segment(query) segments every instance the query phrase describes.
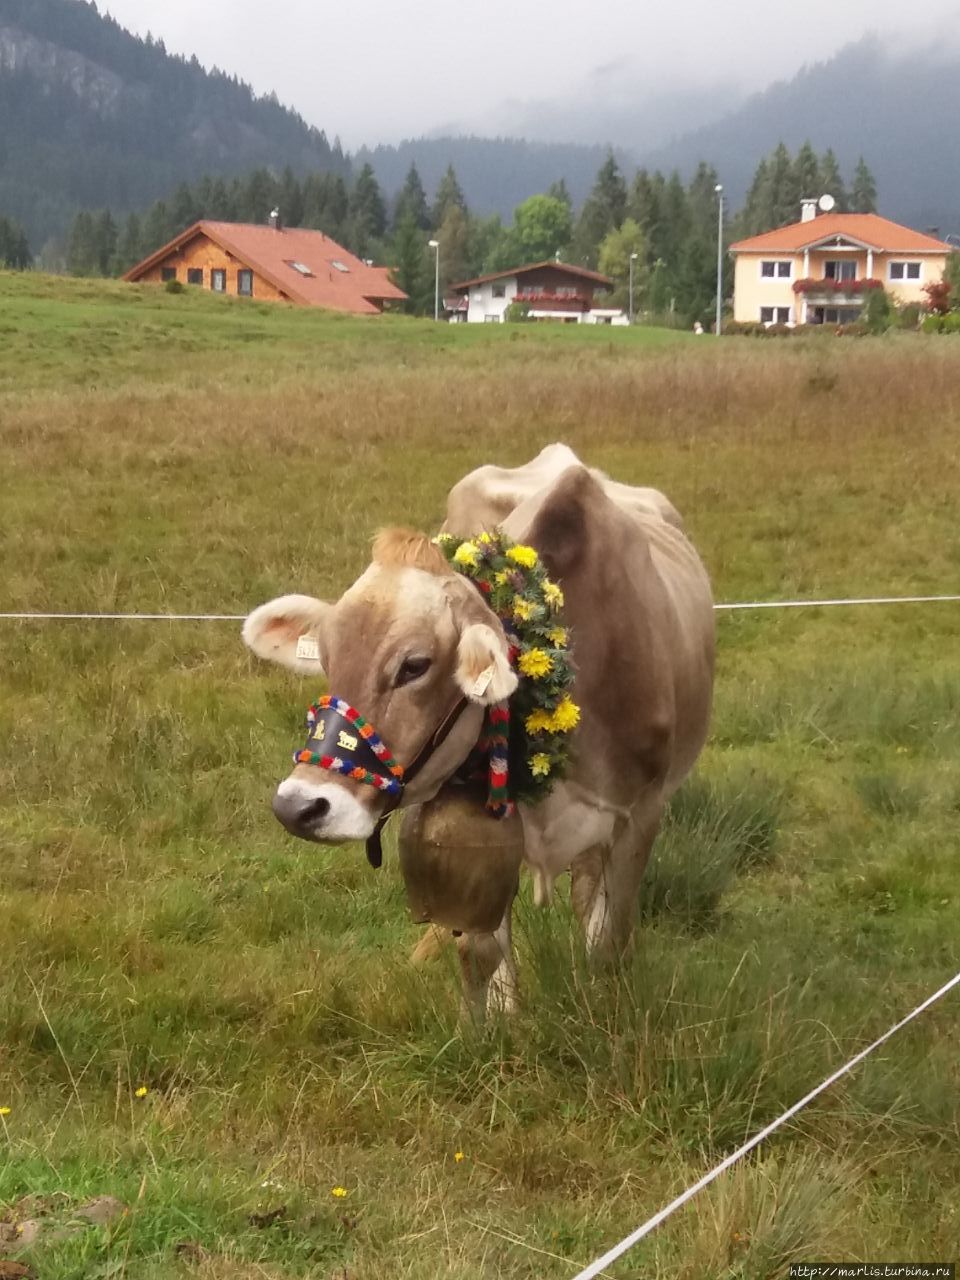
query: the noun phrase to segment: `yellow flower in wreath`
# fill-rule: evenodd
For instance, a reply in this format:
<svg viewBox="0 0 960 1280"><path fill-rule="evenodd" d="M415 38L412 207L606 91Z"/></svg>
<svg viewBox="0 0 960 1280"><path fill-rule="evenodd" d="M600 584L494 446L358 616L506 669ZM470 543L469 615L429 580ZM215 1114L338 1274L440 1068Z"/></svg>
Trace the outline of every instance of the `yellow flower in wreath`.
<svg viewBox="0 0 960 1280"><path fill-rule="evenodd" d="M453 559L454 563L469 568L477 568L479 564L479 554L477 546L472 541L465 541L459 546L454 554Z"/></svg>
<svg viewBox="0 0 960 1280"><path fill-rule="evenodd" d="M568 695L564 695L550 719L550 727L554 732L565 733L575 729L580 721L580 709Z"/></svg>
<svg viewBox="0 0 960 1280"><path fill-rule="evenodd" d="M541 709L537 709L529 714L525 721L525 726L526 730L529 734L534 735L550 729L552 725L552 718L550 714Z"/></svg>
<svg viewBox="0 0 960 1280"><path fill-rule="evenodd" d="M566 628L558 626L553 628L547 632L547 638L552 645L557 648L563 648L567 645L568 634Z"/></svg>
<svg viewBox="0 0 960 1280"><path fill-rule="evenodd" d="M556 609L562 608L564 603L564 596L561 588L556 584L548 580L543 584L543 591L544 597L547 603L551 608Z"/></svg>
<svg viewBox="0 0 960 1280"><path fill-rule="evenodd" d="M535 612L535 606L530 602L520 597L514 601L512 610L514 618L519 621L529 621Z"/></svg>
<svg viewBox="0 0 960 1280"><path fill-rule="evenodd" d="M533 754L530 760L530 765L531 773L536 777L544 777L549 774L552 766L552 762L550 756L542 752Z"/></svg>
<svg viewBox="0 0 960 1280"><path fill-rule="evenodd" d="M535 679L539 679L549 674L553 669L553 659L544 649L534 648L520 656L518 663L519 670L523 675Z"/></svg>
<svg viewBox="0 0 960 1280"><path fill-rule="evenodd" d="M506 556L515 563L525 568L531 569L535 567L538 558L537 553L532 547L519 544L512 547L506 552Z"/></svg>

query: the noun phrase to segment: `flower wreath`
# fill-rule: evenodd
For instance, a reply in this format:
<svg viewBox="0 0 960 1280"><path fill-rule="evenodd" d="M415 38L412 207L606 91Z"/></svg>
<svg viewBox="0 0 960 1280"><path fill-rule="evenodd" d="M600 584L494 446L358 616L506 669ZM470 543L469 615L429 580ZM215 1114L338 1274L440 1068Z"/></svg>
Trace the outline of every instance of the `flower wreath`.
<svg viewBox="0 0 960 1280"><path fill-rule="evenodd" d="M483 533L467 541L450 534L441 534L434 540L450 564L472 581L501 620L511 647L511 658L522 678L510 702L489 708L485 737L479 747L491 753L489 809L501 815L511 811L516 800L534 804L544 799L567 768L571 747L570 735L580 722L580 709L569 694L573 678L568 632L559 616L564 602L562 589L550 580L535 548L512 542L499 531ZM495 767L498 751L506 754L502 770Z"/></svg>

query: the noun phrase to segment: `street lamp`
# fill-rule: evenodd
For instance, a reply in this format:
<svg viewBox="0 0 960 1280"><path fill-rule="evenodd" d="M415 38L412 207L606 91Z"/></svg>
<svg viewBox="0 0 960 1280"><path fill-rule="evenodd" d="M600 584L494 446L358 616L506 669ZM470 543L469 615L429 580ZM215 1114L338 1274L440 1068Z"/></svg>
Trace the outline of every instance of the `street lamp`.
<svg viewBox="0 0 960 1280"><path fill-rule="evenodd" d="M714 188L718 198L717 266L716 283L716 314L715 331L717 336L721 336L722 328L722 300L723 278L723 187L721 183L717 183Z"/></svg>
<svg viewBox="0 0 960 1280"><path fill-rule="evenodd" d="M638 258L638 253L634 252L629 255L629 322L632 326L634 322L634 264Z"/></svg>
<svg viewBox="0 0 960 1280"><path fill-rule="evenodd" d="M439 318L439 241L435 239L431 239L428 243L435 253L435 298L434 317L435 323Z"/></svg>

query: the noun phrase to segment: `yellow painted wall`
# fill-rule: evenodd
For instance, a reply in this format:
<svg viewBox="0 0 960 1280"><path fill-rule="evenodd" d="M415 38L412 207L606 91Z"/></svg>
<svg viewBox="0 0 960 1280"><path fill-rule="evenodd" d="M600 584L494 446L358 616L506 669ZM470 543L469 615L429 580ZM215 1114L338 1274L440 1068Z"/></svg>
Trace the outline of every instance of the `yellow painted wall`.
<svg viewBox="0 0 960 1280"><path fill-rule="evenodd" d="M802 295L794 294L793 283L802 278L824 279L824 264L830 260L853 260L857 263L856 279L863 279L869 276L880 280L898 305L925 302L924 285L941 280L946 263L946 254L921 254L873 253L869 272L867 251L827 249L810 250L805 270L804 255L791 253L740 253L736 255L734 282L734 320L758 323L762 306L790 307L792 323L802 323ZM920 280L890 280L889 268L891 262L921 262ZM791 265L790 279L761 277L761 261L788 261ZM841 295L837 299L837 305L853 305Z"/></svg>
<svg viewBox="0 0 960 1280"><path fill-rule="evenodd" d="M187 273L190 268L203 270L203 289L211 290L212 269L225 269L227 274L226 293L238 297L238 272L245 266L204 235L199 235L179 251L174 251L138 279L147 283L161 283L163 268L172 268L176 270L176 277L182 284L187 285ZM288 297L267 281L254 270L253 297L258 300L279 301L291 301Z"/></svg>

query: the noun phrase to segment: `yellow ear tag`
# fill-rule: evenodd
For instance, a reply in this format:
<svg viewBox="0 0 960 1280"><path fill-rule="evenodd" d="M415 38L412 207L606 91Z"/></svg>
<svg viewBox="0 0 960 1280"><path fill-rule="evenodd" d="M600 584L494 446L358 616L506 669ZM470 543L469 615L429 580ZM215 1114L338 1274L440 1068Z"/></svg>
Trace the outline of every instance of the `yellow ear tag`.
<svg viewBox="0 0 960 1280"><path fill-rule="evenodd" d="M495 665L491 665L479 675L470 689L470 696L473 698L480 698L485 694L492 681L495 674Z"/></svg>
<svg viewBox="0 0 960 1280"><path fill-rule="evenodd" d="M301 635L298 640L296 650L296 658L305 660L320 662L320 656L318 640L314 637L309 635Z"/></svg>

